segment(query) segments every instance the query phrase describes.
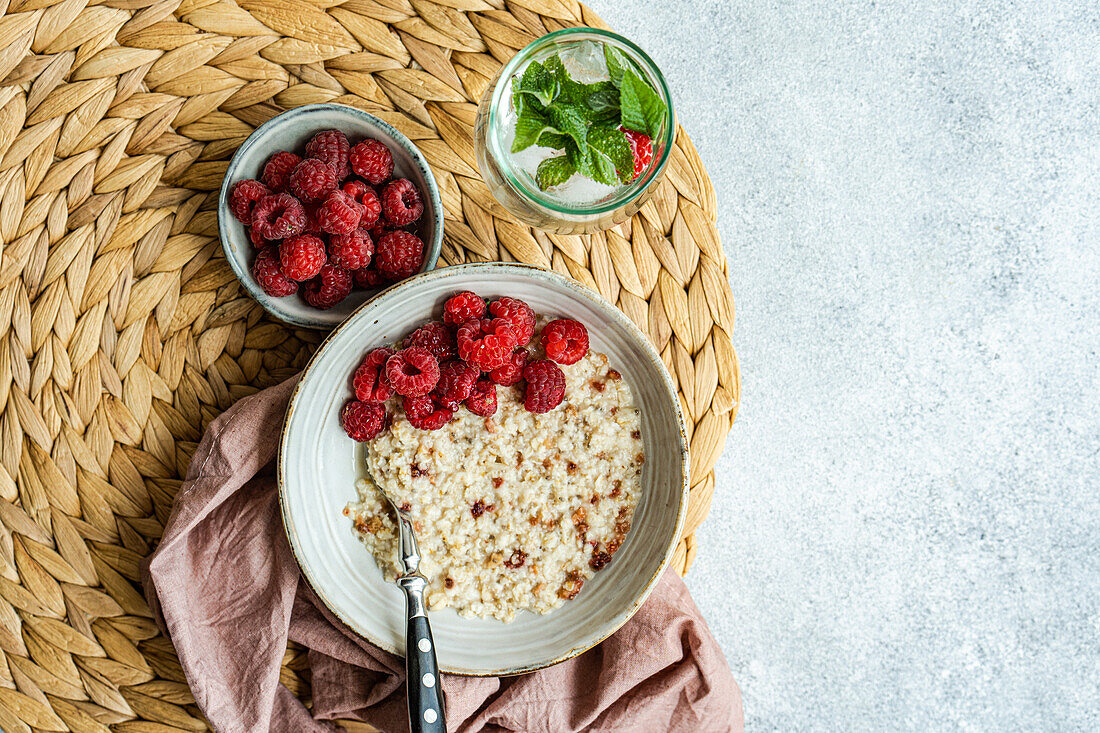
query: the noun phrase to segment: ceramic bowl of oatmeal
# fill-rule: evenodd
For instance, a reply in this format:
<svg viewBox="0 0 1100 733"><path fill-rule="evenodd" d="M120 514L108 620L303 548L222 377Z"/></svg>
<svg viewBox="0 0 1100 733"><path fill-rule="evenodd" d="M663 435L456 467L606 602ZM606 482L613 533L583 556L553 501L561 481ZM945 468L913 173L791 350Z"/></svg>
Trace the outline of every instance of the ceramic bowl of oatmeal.
<svg viewBox="0 0 1100 733"><path fill-rule="evenodd" d="M684 423L674 382L648 340L626 316L591 290L556 273L518 264L478 263L437 270L403 281L362 306L327 338L308 365L290 401L278 461L280 503L290 545L308 584L339 619L382 650L404 654L403 594L393 583L396 545L391 516L372 480L384 481L418 525L440 669L466 675L515 674L551 665L587 650L617 630L644 602L671 559L686 514L689 467ZM341 410L354 395L351 376L370 350L397 343L423 323L440 317L444 301L459 291L472 291L490 300L504 296L521 298L539 315L530 358L543 359L538 333L550 319L573 319L586 326L591 344L583 358L564 366L565 396L552 410L534 415L524 407L524 385L498 388L497 409L487 418L460 406L442 427L428 432L415 427L400 402L391 401L388 428L371 440L357 444L341 427Z"/></svg>

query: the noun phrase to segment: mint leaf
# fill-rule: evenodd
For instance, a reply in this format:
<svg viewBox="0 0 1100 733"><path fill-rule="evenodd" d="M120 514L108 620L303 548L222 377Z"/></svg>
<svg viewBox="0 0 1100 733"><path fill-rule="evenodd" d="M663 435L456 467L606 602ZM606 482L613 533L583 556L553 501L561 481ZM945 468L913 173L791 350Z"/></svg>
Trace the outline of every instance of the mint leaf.
<svg viewBox="0 0 1100 733"><path fill-rule="evenodd" d="M524 93L521 89L521 81L518 77L514 77L512 81L513 91L513 106L518 117L523 117L533 112L539 114L544 114L545 107L534 94Z"/></svg>
<svg viewBox="0 0 1100 733"><path fill-rule="evenodd" d="M526 69L520 82L520 91L531 95L543 106L549 105L558 94L558 82L554 74L547 70L543 64L532 61Z"/></svg>
<svg viewBox="0 0 1100 733"><path fill-rule="evenodd" d="M578 147L571 139L566 148L567 155L579 173L595 181L608 185L614 185L619 182L614 167L606 157L596 153L588 146Z"/></svg>
<svg viewBox="0 0 1100 733"><path fill-rule="evenodd" d="M547 109L549 120L557 130L571 137L578 147L585 148L588 128L589 124L583 109L578 106L556 103Z"/></svg>
<svg viewBox="0 0 1100 733"><path fill-rule="evenodd" d="M592 91L585 100L585 103L589 109L598 114L606 112L612 112L617 114L620 108L620 91L613 86Z"/></svg>
<svg viewBox="0 0 1100 733"><path fill-rule="evenodd" d="M556 149L565 149L567 142L572 138L559 132L547 130L540 135L537 141L538 146Z"/></svg>
<svg viewBox="0 0 1100 733"><path fill-rule="evenodd" d="M606 157L593 153L592 157L594 168L593 180L609 186L613 186L619 184L619 178L613 165Z"/></svg>
<svg viewBox="0 0 1100 733"><path fill-rule="evenodd" d="M544 191L553 186L559 185L569 179L577 171L567 155L563 155L545 159L537 166L535 179L539 189Z"/></svg>
<svg viewBox="0 0 1100 733"><path fill-rule="evenodd" d="M627 69L623 72L621 91L621 118L623 127L633 130L643 132L653 138L658 136L667 113L667 107L652 87L631 70Z"/></svg>
<svg viewBox="0 0 1100 733"><path fill-rule="evenodd" d="M565 148L567 156L577 172L586 177L591 178L595 175L595 171L590 152L587 147L579 147L571 139L568 140Z"/></svg>
<svg viewBox="0 0 1100 733"><path fill-rule="evenodd" d="M612 84L616 87L621 87L622 79L624 71L632 66L630 60L617 48L605 42L604 47L604 54Z"/></svg>
<svg viewBox="0 0 1100 733"><path fill-rule="evenodd" d="M547 119L538 113L530 110L516 121L515 136L511 148L512 153L519 152L535 144L544 133L552 134L557 132Z"/></svg>
<svg viewBox="0 0 1100 733"><path fill-rule="evenodd" d="M629 182L633 177L634 160L629 143L624 133L617 128L605 126L594 126L588 132L587 141L589 146L596 156L606 159L616 174L617 180L625 183Z"/></svg>

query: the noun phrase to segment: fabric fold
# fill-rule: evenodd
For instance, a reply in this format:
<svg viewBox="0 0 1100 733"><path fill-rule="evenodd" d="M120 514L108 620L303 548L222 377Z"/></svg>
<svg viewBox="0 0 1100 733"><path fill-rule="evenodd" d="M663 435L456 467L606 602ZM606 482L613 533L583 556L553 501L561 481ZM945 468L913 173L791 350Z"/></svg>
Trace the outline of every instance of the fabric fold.
<svg viewBox="0 0 1100 733"><path fill-rule="evenodd" d="M339 623L301 580L282 526L273 464L286 408L296 378L241 400L211 423L195 453L158 547L142 566L143 588L153 611L174 644L195 699L215 730L227 733L273 731L332 731L331 719L362 719L385 732L407 730L403 660L373 646ZM595 648L571 660L527 675L504 678L471 678L443 674L449 730L462 732L663 731L743 731L740 693L720 649L681 580L671 569L664 574L649 600L623 628ZM287 640L307 646L311 670L312 707L309 711L278 679Z"/></svg>

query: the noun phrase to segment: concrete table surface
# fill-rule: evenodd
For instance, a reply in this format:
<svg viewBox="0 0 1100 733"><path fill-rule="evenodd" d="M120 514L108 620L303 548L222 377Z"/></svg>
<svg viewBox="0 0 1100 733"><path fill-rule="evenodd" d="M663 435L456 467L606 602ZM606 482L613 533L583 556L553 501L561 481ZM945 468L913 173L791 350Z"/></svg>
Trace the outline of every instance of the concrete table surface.
<svg viewBox="0 0 1100 733"><path fill-rule="evenodd" d="M738 309L734 340L743 365L743 404L723 456L711 515L698 534L702 550L687 580L743 688L748 730L1100 730L1100 35L1100 5L1094 2L894 2L588 1L611 25L646 48L669 78L681 121L699 148L718 193L719 221Z"/></svg>

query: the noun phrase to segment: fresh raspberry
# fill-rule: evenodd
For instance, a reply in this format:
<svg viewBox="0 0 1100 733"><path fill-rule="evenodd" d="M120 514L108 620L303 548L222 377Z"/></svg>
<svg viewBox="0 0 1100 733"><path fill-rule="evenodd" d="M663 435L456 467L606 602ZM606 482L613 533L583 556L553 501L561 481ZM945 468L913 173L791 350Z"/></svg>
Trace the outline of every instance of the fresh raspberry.
<svg viewBox="0 0 1100 733"><path fill-rule="evenodd" d="M252 273L257 282L265 293L274 297L284 297L295 293L298 289L298 283L286 276L281 269L279 258L273 247L261 249L253 262Z"/></svg>
<svg viewBox="0 0 1100 733"><path fill-rule="evenodd" d="M499 368L507 362L515 347L515 335L511 326L501 319L481 319L468 322L459 327L456 337L460 357L484 371L488 371Z"/></svg>
<svg viewBox="0 0 1100 733"><path fill-rule="evenodd" d="M254 247L258 250L262 249L276 243L274 243L264 238L256 228L250 226L246 228L250 241Z"/></svg>
<svg viewBox="0 0 1100 733"><path fill-rule="evenodd" d="M322 265L319 275L303 285L303 297L309 305L321 309L328 309L343 301L350 293L352 289L352 274L345 269L329 264Z"/></svg>
<svg viewBox="0 0 1100 733"><path fill-rule="evenodd" d="M381 433L386 426L387 416L385 406L380 403L369 403L356 400L349 400L342 409L340 417L342 426L349 437L359 442L369 441Z"/></svg>
<svg viewBox="0 0 1100 733"><path fill-rule="evenodd" d="M306 212L301 203L291 195L285 192L264 197L253 209L252 227L264 240L281 240L302 233L306 224Z"/></svg>
<svg viewBox="0 0 1100 733"><path fill-rule="evenodd" d="M350 150L350 164L356 174L363 177L371 184L378 185L390 177L394 169L394 162L392 154L384 144L376 140L368 139L357 144Z"/></svg>
<svg viewBox="0 0 1100 733"><path fill-rule="evenodd" d="M630 179L631 181L637 178L651 161L653 154L653 145L650 137L644 133L620 127L619 129L625 134L634 160L633 175Z"/></svg>
<svg viewBox="0 0 1100 733"><path fill-rule="evenodd" d="M353 180L344 183L342 190L357 202L363 205L364 209L359 226L369 229L378 222L382 209L382 205L377 190L360 180Z"/></svg>
<svg viewBox="0 0 1100 733"><path fill-rule="evenodd" d="M395 228L389 226L385 221L384 217L380 217L374 226L369 229L369 232L374 242L378 242L385 235L395 230Z"/></svg>
<svg viewBox="0 0 1100 733"><path fill-rule="evenodd" d="M287 151L281 151L272 155L265 164L261 176L261 181L274 192L283 192L288 189L290 174L302 159L298 154Z"/></svg>
<svg viewBox="0 0 1100 733"><path fill-rule="evenodd" d="M294 168L289 179L289 191L304 202L322 201L337 185L336 171L329 165L320 160L313 158L306 158Z"/></svg>
<svg viewBox="0 0 1100 733"><path fill-rule="evenodd" d="M511 386L518 383L522 378L523 370L527 363L529 358L528 352L524 349L520 348L513 352L509 359L504 365L489 372L489 376L494 383L504 386Z"/></svg>
<svg viewBox="0 0 1100 733"><path fill-rule="evenodd" d="M348 270L358 270L369 265L374 249L372 240L365 229L359 228L350 233L333 235L330 239L328 248L329 256L329 261Z"/></svg>
<svg viewBox="0 0 1100 733"><path fill-rule="evenodd" d="M432 395L436 402L441 406L454 409L468 397L480 374L479 369L459 360L453 360L440 365L440 376Z"/></svg>
<svg viewBox="0 0 1100 733"><path fill-rule="evenodd" d="M457 347L453 331L438 321L432 321L423 325L407 337L403 343L404 347L416 346L427 350L441 363L455 358L457 354Z"/></svg>
<svg viewBox="0 0 1100 733"><path fill-rule="evenodd" d="M418 429L430 431L439 429L449 422L453 416L453 409L437 405L430 396L425 395L413 397L404 397L403 406L409 423Z"/></svg>
<svg viewBox="0 0 1100 733"><path fill-rule="evenodd" d="M344 234L354 231L359 225L363 207L341 190L337 189L329 193L317 213L318 223L323 231L332 234Z"/></svg>
<svg viewBox="0 0 1100 733"><path fill-rule="evenodd" d="M492 316L503 319L511 324L516 334L517 340L517 346L526 346L533 335L536 321L535 312L524 302L518 299L509 297L503 297L489 303L488 309Z"/></svg>
<svg viewBox="0 0 1100 733"><path fill-rule="evenodd" d="M364 402L383 402L393 395L393 390L386 377L384 367L389 357L393 355L393 351L389 348L381 347L373 350L366 355L354 374L353 379L353 388L357 399Z"/></svg>
<svg viewBox="0 0 1100 733"><path fill-rule="evenodd" d="M451 296L444 304L444 312L443 319L446 324L459 326L472 320L482 319L486 312L485 300L471 291L464 291Z"/></svg>
<svg viewBox="0 0 1100 733"><path fill-rule="evenodd" d="M523 376L526 381L526 386L524 406L530 413L545 413L555 408L562 402L565 392L565 377L559 366L550 360L536 360L528 364L524 369Z"/></svg>
<svg viewBox="0 0 1100 733"><path fill-rule="evenodd" d="M360 203L362 203L362 197L366 194L368 190L375 190L370 185L359 179L351 179L344 182L340 187L343 192Z"/></svg>
<svg viewBox="0 0 1100 733"><path fill-rule="evenodd" d="M409 277L417 272L422 264L424 244L420 238L408 232L398 230L387 233L376 241L376 250L375 261L377 268L383 272L399 278Z"/></svg>
<svg viewBox="0 0 1100 733"><path fill-rule="evenodd" d="M324 234L320 227L318 216L320 205L316 203L302 203L306 214L306 224L304 230L305 233L320 235Z"/></svg>
<svg viewBox="0 0 1100 733"><path fill-rule="evenodd" d="M390 282L390 278L385 274L375 269L362 268L353 272L355 283L361 287L368 288L378 288Z"/></svg>
<svg viewBox="0 0 1100 733"><path fill-rule="evenodd" d="M487 379L478 379L474 385L464 404L472 413L484 417L492 416L497 411L497 393L496 384Z"/></svg>
<svg viewBox="0 0 1100 733"><path fill-rule="evenodd" d="M336 173L338 180L343 180L350 175L349 153L350 146L346 136L338 130L328 130L319 132L306 144L305 151L307 157L318 159L330 165Z"/></svg>
<svg viewBox="0 0 1100 733"><path fill-rule="evenodd" d="M559 319L550 322L544 328L541 335L541 341L548 358L560 364L572 364L580 360L587 353L589 346L589 339L587 331L584 325L575 320L569 319Z"/></svg>
<svg viewBox="0 0 1100 733"><path fill-rule="evenodd" d="M406 226L418 220L424 211L424 206L420 193L410 180L403 178L389 183L382 191L382 207L386 220L395 226L400 227Z"/></svg>
<svg viewBox="0 0 1100 733"><path fill-rule="evenodd" d="M318 275L327 260L324 245L321 239L313 235L303 234L285 240L280 247L280 258L283 270L287 277L300 282L308 280Z"/></svg>
<svg viewBox="0 0 1100 733"><path fill-rule="evenodd" d="M234 184L230 192L229 207L232 214L243 224L250 225L254 206L262 199L272 193L263 183L254 179L245 179Z"/></svg>
<svg viewBox="0 0 1100 733"><path fill-rule="evenodd" d="M435 357L425 349L417 347L410 347L397 352L386 361L385 374L395 392L403 396L417 396L429 394L438 381L440 375L439 364Z"/></svg>

